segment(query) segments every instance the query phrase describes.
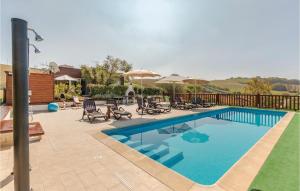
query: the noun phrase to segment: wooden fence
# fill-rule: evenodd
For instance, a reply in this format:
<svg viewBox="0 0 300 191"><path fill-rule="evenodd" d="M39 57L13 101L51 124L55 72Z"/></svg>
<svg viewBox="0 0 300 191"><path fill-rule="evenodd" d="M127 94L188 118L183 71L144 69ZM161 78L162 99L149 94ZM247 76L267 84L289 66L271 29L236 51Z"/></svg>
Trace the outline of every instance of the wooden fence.
<svg viewBox="0 0 300 191"><path fill-rule="evenodd" d="M54 99L54 80L53 75L49 74L39 73L30 73L29 78L29 91L30 89L32 94L30 97L30 104L46 104L53 101ZM12 105L13 97L12 96L13 87L12 89L13 81L12 83L13 78L12 74L8 72L6 72L6 92L5 90L6 95L5 96L7 105Z"/></svg>
<svg viewBox="0 0 300 191"><path fill-rule="evenodd" d="M196 97L198 97L207 102L212 102L218 105L222 105L237 106L246 107L269 108L276 109L295 110L299 110L300 108L300 96L275 95L263 95L257 94L259 95L243 94L196 94ZM195 98L195 94L177 94L175 95L180 97L185 101L191 101L194 96Z"/></svg>

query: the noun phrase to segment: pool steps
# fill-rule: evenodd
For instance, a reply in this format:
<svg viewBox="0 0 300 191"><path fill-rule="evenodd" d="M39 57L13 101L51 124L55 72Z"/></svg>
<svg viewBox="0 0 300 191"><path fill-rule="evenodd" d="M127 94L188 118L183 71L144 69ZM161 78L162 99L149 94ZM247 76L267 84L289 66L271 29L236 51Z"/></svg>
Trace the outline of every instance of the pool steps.
<svg viewBox="0 0 300 191"><path fill-rule="evenodd" d="M156 145L152 144L147 144L143 145L140 145L136 147L133 148L142 153L144 153L148 152L156 148Z"/></svg>
<svg viewBox="0 0 300 191"><path fill-rule="evenodd" d="M123 143L129 140L129 137L122 135L112 135L113 138Z"/></svg>
<svg viewBox="0 0 300 191"><path fill-rule="evenodd" d="M129 137L122 135L112 135L113 138L123 143L124 143L138 151L159 162L169 167L173 166L174 165L178 162L183 159L183 153L172 148L167 144L158 146L153 144L148 144L142 145L141 146L140 141L133 141L129 140Z"/></svg>
<svg viewBox="0 0 300 191"><path fill-rule="evenodd" d="M165 145L162 145L157 148L146 153L145 154L149 157L155 160L169 153L169 147Z"/></svg>
<svg viewBox="0 0 300 191"><path fill-rule="evenodd" d="M140 141L133 141L129 140L124 143L131 147L136 147L140 145Z"/></svg>
<svg viewBox="0 0 300 191"><path fill-rule="evenodd" d="M169 167L173 166L174 165L183 159L183 152L172 149L171 148L168 154L161 157L157 159L157 161Z"/></svg>

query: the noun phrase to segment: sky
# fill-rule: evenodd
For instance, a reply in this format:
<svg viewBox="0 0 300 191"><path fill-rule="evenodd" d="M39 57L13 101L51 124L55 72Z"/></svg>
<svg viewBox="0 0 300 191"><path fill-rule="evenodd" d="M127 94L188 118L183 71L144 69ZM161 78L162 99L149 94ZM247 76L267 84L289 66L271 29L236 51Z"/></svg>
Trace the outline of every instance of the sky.
<svg viewBox="0 0 300 191"><path fill-rule="evenodd" d="M290 78L299 78L299 0L143 0L30 0L1 0L1 63L11 64L11 18L15 17L27 20L29 27L34 28L45 40L41 42L33 42L33 34L29 34L31 41L41 50L41 54L34 54L31 48L30 53L30 67L40 67L52 61L60 65L66 64L78 67L83 64L94 65L98 61L102 62L108 54L126 60L133 65L134 69L148 69L166 75L176 73L186 76L191 76L210 80L241 76L249 77L260 76L267 77L272 76Z"/></svg>

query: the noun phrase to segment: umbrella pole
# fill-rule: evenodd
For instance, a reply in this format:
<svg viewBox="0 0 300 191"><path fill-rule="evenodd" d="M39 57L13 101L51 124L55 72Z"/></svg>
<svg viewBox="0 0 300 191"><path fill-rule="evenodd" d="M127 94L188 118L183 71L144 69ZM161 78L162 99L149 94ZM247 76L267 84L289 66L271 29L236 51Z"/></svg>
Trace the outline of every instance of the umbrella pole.
<svg viewBox="0 0 300 191"><path fill-rule="evenodd" d="M173 82L173 102L175 102L175 82Z"/></svg>
<svg viewBox="0 0 300 191"><path fill-rule="evenodd" d="M141 78L141 92L142 106L142 113L141 118L143 115L143 108L144 104L143 99L143 89L142 80L142 76Z"/></svg>
<svg viewBox="0 0 300 191"><path fill-rule="evenodd" d="M196 102L196 80L194 80L194 102Z"/></svg>

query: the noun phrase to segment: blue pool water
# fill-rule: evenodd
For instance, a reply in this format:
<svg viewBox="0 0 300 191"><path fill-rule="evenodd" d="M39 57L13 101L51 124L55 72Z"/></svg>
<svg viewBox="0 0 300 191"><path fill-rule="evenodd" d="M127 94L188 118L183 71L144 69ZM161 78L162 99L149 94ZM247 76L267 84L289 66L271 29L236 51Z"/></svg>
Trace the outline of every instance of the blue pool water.
<svg viewBox="0 0 300 191"><path fill-rule="evenodd" d="M124 143L153 159L194 181L204 185L209 185L213 184L237 161L271 128L285 115L285 112L237 108L227 108L223 109L168 119L123 128L103 131L107 134Z"/></svg>

